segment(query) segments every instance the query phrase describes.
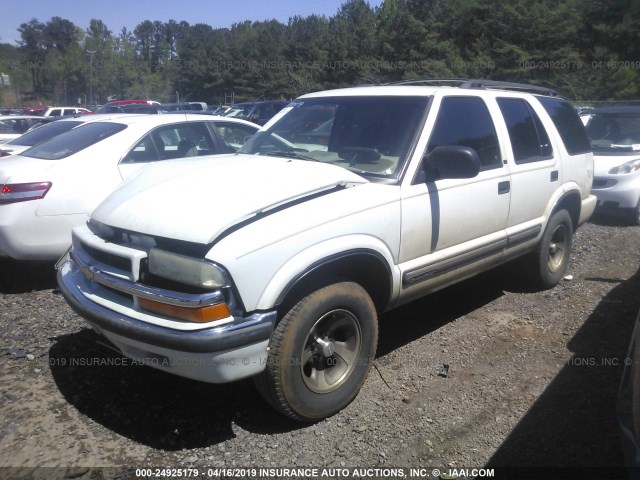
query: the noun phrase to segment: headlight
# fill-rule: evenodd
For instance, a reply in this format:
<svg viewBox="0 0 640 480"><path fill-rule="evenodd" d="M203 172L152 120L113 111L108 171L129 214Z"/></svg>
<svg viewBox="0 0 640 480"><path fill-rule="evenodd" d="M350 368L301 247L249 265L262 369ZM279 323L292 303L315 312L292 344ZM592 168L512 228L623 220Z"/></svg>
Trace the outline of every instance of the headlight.
<svg viewBox="0 0 640 480"><path fill-rule="evenodd" d="M216 265L207 261L169 252L156 248L152 248L149 252L148 259L149 271L154 275L180 283L207 289L230 286L229 278L226 272Z"/></svg>
<svg viewBox="0 0 640 480"><path fill-rule="evenodd" d="M635 172L640 170L640 159L636 159L628 162L624 164L613 168L609 170L608 174L627 174Z"/></svg>

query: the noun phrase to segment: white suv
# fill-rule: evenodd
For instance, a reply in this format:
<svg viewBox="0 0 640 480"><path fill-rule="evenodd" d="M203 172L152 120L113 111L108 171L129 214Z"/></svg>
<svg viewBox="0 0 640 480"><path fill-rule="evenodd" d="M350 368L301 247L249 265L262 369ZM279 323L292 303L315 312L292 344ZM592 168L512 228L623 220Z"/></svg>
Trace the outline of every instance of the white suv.
<svg viewBox="0 0 640 480"><path fill-rule="evenodd" d="M49 107L43 114L44 117L55 116L67 116L72 115L90 114L94 113L85 108L77 107Z"/></svg>
<svg viewBox="0 0 640 480"><path fill-rule="evenodd" d="M268 403L292 418L309 422L331 415L344 407L358 394L376 354L378 314L525 254L541 288L550 288L562 278L566 269L574 230L591 216L596 202L590 191L593 175L593 156L583 127L572 106L549 90L516 84L470 81L457 86L403 85L353 88L309 94L294 100L234 155L165 162L150 167L114 192L93 212L87 225L74 230L71 254L60 263L58 278L63 294L73 308L125 355L167 372L207 382L227 382L252 376Z"/></svg>

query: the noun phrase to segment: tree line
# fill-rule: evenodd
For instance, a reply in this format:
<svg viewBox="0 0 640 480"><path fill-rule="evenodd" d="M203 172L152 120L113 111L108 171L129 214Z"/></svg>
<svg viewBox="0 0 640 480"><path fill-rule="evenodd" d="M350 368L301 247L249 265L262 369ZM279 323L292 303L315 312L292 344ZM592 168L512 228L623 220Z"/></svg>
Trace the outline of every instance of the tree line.
<svg viewBox="0 0 640 480"><path fill-rule="evenodd" d="M2 89L2 105L45 103L55 104L104 103L109 98L144 98L167 102L189 100L220 104L233 100L290 99L307 92L337 87L430 78L482 78L540 84L557 89L563 96L577 102L600 100L636 100L640 91L640 0L517 0L503 3L489 0L385 0L375 9L364 0L347 0L333 16L294 16L285 24L275 20L237 23L228 28L214 28L202 23L144 21L132 29L113 33L101 20L93 19L86 30L58 16L44 22L34 19L19 26L19 45L0 44L0 71L9 76L10 85Z"/></svg>

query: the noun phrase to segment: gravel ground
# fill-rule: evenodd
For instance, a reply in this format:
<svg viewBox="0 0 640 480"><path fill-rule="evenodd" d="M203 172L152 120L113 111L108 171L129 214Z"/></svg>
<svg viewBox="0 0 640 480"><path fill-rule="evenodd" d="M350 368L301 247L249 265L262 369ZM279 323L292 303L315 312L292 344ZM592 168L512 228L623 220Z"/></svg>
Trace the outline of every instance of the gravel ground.
<svg viewBox="0 0 640 480"><path fill-rule="evenodd" d="M614 478L625 474L615 415L615 399L633 323L640 306L640 228L597 219L577 231L569 273L573 278L548 291L530 291L517 264L502 267L382 316L380 323L380 339L377 360L360 394L350 406L333 417L313 425L298 424L269 409L249 381L226 385L209 385L175 377L132 363L96 342L99 338L69 309L56 288L53 266L0 262L0 468L0 478L136 478L136 468L174 467L198 469L202 478L207 469L234 468L319 468L318 472L305 472L306 477L354 478L359 467L362 477L401 475L391 469L399 467L429 469L420 473L427 479L432 469L492 468L496 478L571 478L582 466L595 478ZM264 478L288 478L287 472L269 471ZM348 469L323 473L323 468Z"/></svg>

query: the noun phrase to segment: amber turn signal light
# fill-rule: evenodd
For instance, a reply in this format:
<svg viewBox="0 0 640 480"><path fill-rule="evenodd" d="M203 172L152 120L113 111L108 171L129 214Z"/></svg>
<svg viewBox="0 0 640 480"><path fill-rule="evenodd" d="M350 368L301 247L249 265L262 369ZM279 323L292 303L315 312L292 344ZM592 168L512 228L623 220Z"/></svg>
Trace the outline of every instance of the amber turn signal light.
<svg viewBox="0 0 640 480"><path fill-rule="evenodd" d="M229 317L231 314L226 303L221 303L208 306L193 308L189 308L162 303L142 298L138 298L140 307L150 312L191 322L205 323Z"/></svg>

